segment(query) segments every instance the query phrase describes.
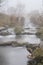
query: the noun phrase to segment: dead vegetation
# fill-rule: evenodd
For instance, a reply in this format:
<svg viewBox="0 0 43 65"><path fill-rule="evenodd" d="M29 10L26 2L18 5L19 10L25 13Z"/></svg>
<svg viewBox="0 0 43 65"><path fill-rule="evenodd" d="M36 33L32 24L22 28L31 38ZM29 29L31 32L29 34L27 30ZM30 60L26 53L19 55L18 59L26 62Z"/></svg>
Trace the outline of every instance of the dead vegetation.
<svg viewBox="0 0 43 65"><path fill-rule="evenodd" d="M39 11L34 11L29 14L30 20L35 26L43 27L41 26L43 26L43 12L39 13Z"/></svg>

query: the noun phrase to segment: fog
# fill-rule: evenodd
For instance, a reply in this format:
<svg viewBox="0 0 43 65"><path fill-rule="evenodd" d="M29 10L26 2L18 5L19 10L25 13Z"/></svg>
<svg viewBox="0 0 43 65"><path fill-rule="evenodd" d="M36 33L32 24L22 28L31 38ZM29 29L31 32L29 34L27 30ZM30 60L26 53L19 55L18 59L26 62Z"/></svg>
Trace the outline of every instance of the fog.
<svg viewBox="0 0 43 65"><path fill-rule="evenodd" d="M1 6L3 7L0 7L0 11L3 12L7 12L7 9L10 7L16 7L16 6L18 3L23 5L25 7L24 11L26 12L24 13L28 13L34 10L37 10L42 11L42 0L12 0L14 1L10 0L7 0L3 1L0 5Z"/></svg>

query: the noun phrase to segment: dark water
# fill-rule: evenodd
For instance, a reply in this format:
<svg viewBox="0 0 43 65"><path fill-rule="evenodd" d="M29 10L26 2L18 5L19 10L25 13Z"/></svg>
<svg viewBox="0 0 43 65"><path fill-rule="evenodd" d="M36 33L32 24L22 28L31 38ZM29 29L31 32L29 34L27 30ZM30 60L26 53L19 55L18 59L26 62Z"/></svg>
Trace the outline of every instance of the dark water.
<svg viewBox="0 0 43 65"><path fill-rule="evenodd" d="M27 50L25 49L27 48L21 47L14 47L16 48L12 47L0 47L0 65L27 65L27 61L30 59L27 59L27 55L29 54Z"/></svg>

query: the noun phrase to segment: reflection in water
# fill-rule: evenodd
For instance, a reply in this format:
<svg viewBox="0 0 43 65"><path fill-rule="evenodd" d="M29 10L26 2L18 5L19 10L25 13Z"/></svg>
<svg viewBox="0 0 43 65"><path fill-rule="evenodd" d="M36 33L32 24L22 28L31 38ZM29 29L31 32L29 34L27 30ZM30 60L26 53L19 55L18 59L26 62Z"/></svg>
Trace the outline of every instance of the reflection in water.
<svg viewBox="0 0 43 65"><path fill-rule="evenodd" d="M27 65L27 61L28 59L27 60L28 51L23 47L14 47L16 48L12 47L0 47L0 65Z"/></svg>
<svg viewBox="0 0 43 65"><path fill-rule="evenodd" d="M16 35L15 39L18 40L22 39L22 36L20 35Z"/></svg>
<svg viewBox="0 0 43 65"><path fill-rule="evenodd" d="M6 46L8 47L0 47L0 65L38 65L38 63L41 63L41 65L43 65L43 63L39 62L38 60L38 62L35 60L27 59L27 55L29 54L27 50L26 51L25 47L10 47Z"/></svg>

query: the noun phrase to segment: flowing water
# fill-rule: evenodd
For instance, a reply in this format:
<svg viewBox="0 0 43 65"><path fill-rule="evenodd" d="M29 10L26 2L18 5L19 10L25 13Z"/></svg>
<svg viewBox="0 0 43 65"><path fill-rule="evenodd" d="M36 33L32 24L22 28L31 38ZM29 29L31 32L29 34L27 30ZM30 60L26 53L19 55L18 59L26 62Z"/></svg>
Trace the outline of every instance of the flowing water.
<svg viewBox="0 0 43 65"><path fill-rule="evenodd" d="M25 47L0 46L0 65L34 65L34 64L29 64L30 59L29 58L27 58L28 54L31 54L28 52ZM33 23L30 22L30 20L27 17L24 24L24 31L23 32L28 33L29 32L29 33L32 33L32 35L31 34L25 34L25 35L23 35L21 34L21 35L15 35L14 30L13 28L9 28L7 30L4 30L4 32L7 32L7 31L12 34L11 35L2 36L2 35L0 35L0 44L3 44L3 43L10 43L11 41L16 41L22 44L22 43L28 43L28 44L39 44L41 42L40 38L37 37L35 34L37 31L36 27L33 25ZM4 1L4 0L2 0L4 2L0 3L0 11L2 13L4 12L4 13L6 13L10 15L10 14L14 14L14 12L13 11L14 9L12 8L12 6L14 7L15 5L14 5L15 3L14 2L12 3L12 2L10 2L10 0L6 0ZM11 10L11 13L10 10L8 11L7 8L11 7L13 10ZM12 0L11 0L12 1ZM10 2L10 3L9 2ZM12 4L12 5L11 5ZM11 5L11 6L10 5ZM16 11L16 10L15 11Z"/></svg>
<svg viewBox="0 0 43 65"><path fill-rule="evenodd" d="M26 48L23 47L11 47L11 46L2 47L4 46L0 47L0 65L29 65L28 61L29 61L29 59L27 59L27 56L30 53L26 50ZM22 43L22 42L28 42L28 43L35 44L35 43L38 43L39 44L40 43L40 39L39 38L38 39L36 35L17 35L17 36L14 34L13 35L7 35L7 36L0 36L0 43L2 44L3 42L11 42L11 41L15 41L15 40ZM32 25L30 23L29 26L31 26L31 28L29 29L29 32L33 33L34 32L35 33L36 32L36 29L35 28L33 30ZM28 30L25 30L27 32ZM32 28L32 29L31 29Z"/></svg>
<svg viewBox="0 0 43 65"><path fill-rule="evenodd" d="M27 55L30 53L25 49L27 48L21 47L15 47L7 46L5 47L1 46L0 49L0 65L29 65L28 61L31 59L27 59ZM40 43L40 39L38 38L37 37L35 34L37 32L36 27L34 27L32 23L29 23L31 22L27 20L29 19L26 19L24 27L24 29L25 27L24 32L29 33L27 32L32 33L34 33L34 35L26 35L28 34L24 35L15 35L13 30L13 32L12 33L11 29L12 28L8 29L10 33L11 31L12 35L1 36L0 34L0 44L8 42L15 41L15 40L20 43L28 42L30 44L37 44L35 43L39 44ZM25 28L29 28L29 30L27 29ZM6 31L7 31L7 30L6 29Z"/></svg>
<svg viewBox="0 0 43 65"><path fill-rule="evenodd" d="M32 23L29 21L28 20L27 18L24 25L24 32L29 33L34 33L31 35L32 34L28 34L22 35L23 34L19 35L15 35L14 30L14 28L10 28L4 31L8 32L7 31L10 33L12 33L12 35L1 36L0 34L0 43L2 44L4 42L9 42L13 41L22 42L20 43L24 42L22 43L27 42L33 44L37 43L38 45L40 42L40 38L39 38L34 34L37 32L36 27L34 27ZM28 28L29 28L29 29L28 30Z"/></svg>

